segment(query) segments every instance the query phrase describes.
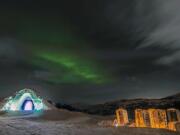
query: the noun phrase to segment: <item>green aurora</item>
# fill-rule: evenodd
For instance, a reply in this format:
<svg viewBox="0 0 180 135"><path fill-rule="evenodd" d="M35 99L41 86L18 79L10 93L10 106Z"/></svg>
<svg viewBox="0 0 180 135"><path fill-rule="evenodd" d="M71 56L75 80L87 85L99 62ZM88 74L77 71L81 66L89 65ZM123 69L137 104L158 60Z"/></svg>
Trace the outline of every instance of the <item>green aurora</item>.
<svg viewBox="0 0 180 135"><path fill-rule="evenodd" d="M102 74L99 70L94 68L96 66L93 66L89 63L91 62L85 62L88 60L82 60L82 57L81 59L76 56L71 56L67 54L59 54L47 52L38 52L36 55L37 59L33 63L39 66L47 66L48 70L55 71L56 71L56 75L52 78L49 78L50 80L56 82L56 83L64 81L79 82L87 81L90 82L96 83L98 84L106 82L105 76L101 75ZM62 71L64 75L61 74L62 70L62 69L66 69Z"/></svg>
<svg viewBox="0 0 180 135"><path fill-rule="evenodd" d="M75 36L72 31L69 31L69 29L63 27L64 25L60 23L59 27L52 27L55 26L51 23L43 23L43 20L33 20L29 21L22 21L20 27L17 32L18 38L25 43L27 43L27 47L33 57L29 58L29 63L45 70L53 74L47 77L49 78L42 78L46 81L53 83L83 83L81 82L100 84L107 82L107 77L104 72L100 64L91 59L87 58L82 54L77 52L76 45L83 50L88 51L89 45L83 37Z"/></svg>

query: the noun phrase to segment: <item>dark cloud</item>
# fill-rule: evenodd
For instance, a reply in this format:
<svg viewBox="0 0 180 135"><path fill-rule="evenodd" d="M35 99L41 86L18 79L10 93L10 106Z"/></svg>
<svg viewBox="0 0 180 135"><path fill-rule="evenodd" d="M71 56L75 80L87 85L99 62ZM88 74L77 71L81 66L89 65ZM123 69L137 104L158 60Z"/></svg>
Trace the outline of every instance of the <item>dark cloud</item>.
<svg viewBox="0 0 180 135"><path fill-rule="evenodd" d="M3 38L1 39L0 40L0 53L1 61L2 61L6 60L4 61L8 62L12 61L10 62L16 61L20 59L20 53L18 53L19 49L18 51L17 47L16 43L17 44L15 40L7 38Z"/></svg>
<svg viewBox="0 0 180 135"><path fill-rule="evenodd" d="M0 27L0 85L2 90L1 94L5 96L13 91L20 89L24 87L29 87L38 90L42 95L55 101L72 102L83 102L94 103L107 101L122 98L149 97L162 97L179 92L180 86L178 82L180 73L179 66L179 48L179 23L180 19L178 6L179 0L153 0L149 1L139 0L114 0L110 1L106 0L90 0L35 1L10 0L0 2L0 20L1 18Z"/></svg>

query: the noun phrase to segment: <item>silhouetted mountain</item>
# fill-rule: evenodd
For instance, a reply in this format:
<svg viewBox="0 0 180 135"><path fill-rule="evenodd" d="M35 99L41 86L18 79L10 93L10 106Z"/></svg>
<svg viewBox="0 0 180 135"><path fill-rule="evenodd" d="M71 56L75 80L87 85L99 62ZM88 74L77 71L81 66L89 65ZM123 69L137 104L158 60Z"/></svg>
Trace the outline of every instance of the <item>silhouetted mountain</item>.
<svg viewBox="0 0 180 135"><path fill-rule="evenodd" d="M172 99L177 100L175 99L180 99L180 93L170 96L167 97L162 99Z"/></svg>
<svg viewBox="0 0 180 135"><path fill-rule="evenodd" d="M114 115L116 109L122 107L128 110L130 116L133 117L134 110L137 108L145 109L152 108L157 108L161 109L174 108L180 109L180 93L175 95L160 99L138 99L122 100L110 102L104 103L105 104L90 105L72 104L70 105L58 103L56 105L57 108L61 108L66 109L72 111L84 112L85 113L97 115L104 115L102 116L110 115Z"/></svg>

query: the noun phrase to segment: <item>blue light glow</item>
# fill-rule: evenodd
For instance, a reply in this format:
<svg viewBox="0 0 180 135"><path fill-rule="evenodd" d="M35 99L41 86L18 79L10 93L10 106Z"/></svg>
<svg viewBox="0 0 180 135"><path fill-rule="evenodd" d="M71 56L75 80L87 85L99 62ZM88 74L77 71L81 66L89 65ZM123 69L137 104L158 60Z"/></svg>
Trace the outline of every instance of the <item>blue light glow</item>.
<svg viewBox="0 0 180 135"><path fill-rule="evenodd" d="M48 109L48 107L44 104L42 99L36 96L35 92L29 89L24 89L16 93L14 97L9 97L1 110L6 111L40 111Z"/></svg>

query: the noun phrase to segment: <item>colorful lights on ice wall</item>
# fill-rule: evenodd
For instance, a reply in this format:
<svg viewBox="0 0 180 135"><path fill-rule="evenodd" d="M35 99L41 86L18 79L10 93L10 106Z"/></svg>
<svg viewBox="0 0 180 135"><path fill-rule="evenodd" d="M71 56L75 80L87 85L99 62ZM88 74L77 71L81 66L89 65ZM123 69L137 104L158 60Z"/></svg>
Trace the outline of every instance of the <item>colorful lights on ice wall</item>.
<svg viewBox="0 0 180 135"><path fill-rule="evenodd" d="M5 104L4 105L1 110L4 111L40 111L48 109L46 105L44 104L42 99L35 94L35 92L29 89L25 89L21 90L14 95L16 96L12 96L7 99Z"/></svg>

